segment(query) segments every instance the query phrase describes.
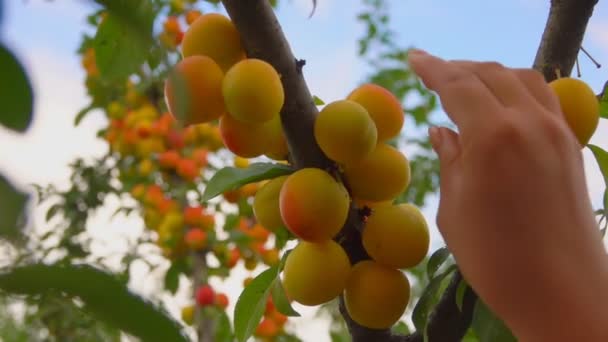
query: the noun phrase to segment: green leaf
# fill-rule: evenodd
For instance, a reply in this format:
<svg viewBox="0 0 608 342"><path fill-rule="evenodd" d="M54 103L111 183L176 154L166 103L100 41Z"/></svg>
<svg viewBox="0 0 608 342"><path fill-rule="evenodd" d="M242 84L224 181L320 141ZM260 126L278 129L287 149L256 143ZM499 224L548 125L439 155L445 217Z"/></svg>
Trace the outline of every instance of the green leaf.
<svg viewBox="0 0 608 342"><path fill-rule="evenodd" d="M28 195L16 189L4 176L0 174L0 237L15 238L19 233L19 227L23 223L20 221L24 213L24 209L29 197Z"/></svg>
<svg viewBox="0 0 608 342"><path fill-rule="evenodd" d="M325 102L317 96L315 95L313 95L313 99L314 103L316 106L320 106L325 104Z"/></svg>
<svg viewBox="0 0 608 342"><path fill-rule="evenodd" d="M293 173L294 169L287 165L271 163L252 163L249 167L244 169L232 167L226 167L219 170L214 174L207 184L204 192L202 196L202 201L207 201L226 191L236 189L246 184L273 178Z"/></svg>
<svg viewBox="0 0 608 342"><path fill-rule="evenodd" d="M214 342L230 342L234 341L234 337L232 331L230 320L226 312L222 310L223 311L218 311L219 313L215 320L215 327L214 331L215 333L215 337Z"/></svg>
<svg viewBox="0 0 608 342"><path fill-rule="evenodd" d="M437 271L443 264L451 254L447 247L443 247L436 250L431 256L427 264L427 276L430 281L434 276Z"/></svg>
<svg viewBox="0 0 608 342"><path fill-rule="evenodd" d="M600 100L600 117L604 118L608 118L608 85L607 83L602 92L602 97Z"/></svg>
<svg viewBox="0 0 608 342"><path fill-rule="evenodd" d="M28 129L31 123L33 115L33 90L25 70L15 55L4 46L0 44L0 84L0 102L2 105L0 116L0 124L10 129L23 133Z"/></svg>
<svg viewBox="0 0 608 342"><path fill-rule="evenodd" d="M449 275L457 269L456 265L452 265L442 273L439 274L432 279L422 294L413 310L412 316L412 320L417 330L426 334L426 326L428 317L432 309L436 304L439 299L443 282L446 278Z"/></svg>
<svg viewBox="0 0 608 342"><path fill-rule="evenodd" d="M410 331L409 327L405 322L401 321L398 321L391 329L392 333L397 334L406 335L410 333Z"/></svg>
<svg viewBox="0 0 608 342"><path fill-rule="evenodd" d="M48 209L45 217L45 221L48 222L54 217L61 208L61 205L59 204L54 204Z"/></svg>
<svg viewBox="0 0 608 342"><path fill-rule="evenodd" d="M513 342L517 341L503 321L496 317L492 311L483 303L481 299L478 299L476 303L471 324L476 336L478 337L479 342Z"/></svg>
<svg viewBox="0 0 608 342"><path fill-rule="evenodd" d="M94 39L94 44L96 62L102 76L113 80L126 78L137 70L146 60L153 44L152 33L154 17L154 13L151 2L144 0L97 0L97 2L105 5L109 13L99 27Z"/></svg>
<svg viewBox="0 0 608 342"><path fill-rule="evenodd" d="M235 307L234 318L235 335L238 341L243 342L247 340L252 334L261 320L265 310L267 299L270 294L271 284L277 276L278 270L277 265L266 270L253 279L249 285L245 287L238 299Z"/></svg>
<svg viewBox="0 0 608 342"><path fill-rule="evenodd" d="M597 162L605 182L605 187L608 188L608 152L607 152L598 146L591 144L586 145L592 152ZM606 193L606 189L603 198L604 214L608 216L608 196Z"/></svg>
<svg viewBox="0 0 608 342"><path fill-rule="evenodd" d="M273 283L271 290L272 299L275 306L278 311L283 314L290 317L300 317L299 313L293 309L287 297L281 281L277 276Z"/></svg>
<svg viewBox="0 0 608 342"><path fill-rule="evenodd" d="M48 291L60 291L71 297L78 297L85 305L85 309L96 315L101 319L129 334L139 338L143 341L189 341L182 332L179 324L160 308L129 291L127 287L112 275L88 265L59 265L34 264L7 270L0 275L0 289L11 293L32 295L53 294Z"/></svg>
<svg viewBox="0 0 608 342"><path fill-rule="evenodd" d="M164 279L164 286L171 294L175 294L179 286L180 274L185 272L186 266L185 262L182 259L177 261L173 262L166 272Z"/></svg>
<svg viewBox="0 0 608 342"><path fill-rule="evenodd" d="M94 110L94 106L95 105L91 104L79 111L75 117L74 122L74 126L78 126L87 114L90 113L93 108Z"/></svg>
<svg viewBox="0 0 608 342"><path fill-rule="evenodd" d="M457 308L458 306L459 311L462 311L463 302L464 300L464 296L468 287L468 286L467 282L463 279L462 279L459 284L457 288L455 296L456 302Z"/></svg>

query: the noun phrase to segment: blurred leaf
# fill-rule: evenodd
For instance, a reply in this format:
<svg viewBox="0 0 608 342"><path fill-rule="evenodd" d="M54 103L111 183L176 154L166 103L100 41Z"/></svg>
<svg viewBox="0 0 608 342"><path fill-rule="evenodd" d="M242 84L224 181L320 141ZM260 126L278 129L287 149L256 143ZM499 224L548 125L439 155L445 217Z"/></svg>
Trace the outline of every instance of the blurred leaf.
<svg viewBox="0 0 608 342"><path fill-rule="evenodd" d="M223 230L227 232L232 230L236 227L240 220L240 216L237 214L228 214L226 216L224 225Z"/></svg>
<svg viewBox="0 0 608 342"><path fill-rule="evenodd" d="M495 316L493 312L485 305L481 299L478 299L475 306L471 326L480 342L513 342L517 341L510 331L499 318Z"/></svg>
<svg viewBox="0 0 608 342"><path fill-rule="evenodd" d="M249 285L245 287L238 299L235 307L234 316L234 320L235 334L238 341L243 342L249 339L259 323L264 313L268 296L270 295L271 285L277 275L277 265L266 270L253 279Z"/></svg>
<svg viewBox="0 0 608 342"><path fill-rule="evenodd" d="M451 254L447 247L443 247L436 250L431 256L427 264L427 276L430 281L435 275L437 271L443 264Z"/></svg>
<svg viewBox="0 0 608 342"><path fill-rule="evenodd" d="M290 317L300 317L299 313L293 309L287 297L281 281L277 276L273 283L271 291L272 299L275 306L278 311L283 314Z"/></svg>
<svg viewBox="0 0 608 342"><path fill-rule="evenodd" d="M608 118L608 83L606 83L604 88L602 92L602 96L600 100L600 117L604 118Z"/></svg>
<svg viewBox="0 0 608 342"><path fill-rule="evenodd" d="M244 169L232 167L226 167L219 170L213 175L206 185L205 190L202 196L202 201L207 201L226 191L236 189L246 184L274 178L280 176L290 174L295 171L287 165L271 163L252 163L249 167Z"/></svg>
<svg viewBox="0 0 608 342"><path fill-rule="evenodd" d="M45 218L46 222L49 222L57 213L62 207L60 204L54 204L48 209Z"/></svg>
<svg viewBox="0 0 608 342"><path fill-rule="evenodd" d="M313 99L314 103L316 106L320 106L325 104L325 102L317 96L315 95L313 95Z"/></svg>
<svg viewBox="0 0 608 342"><path fill-rule="evenodd" d="M2 107L0 115L0 123L10 129L23 133L28 129L31 123L33 114L33 90L24 67L18 60L15 55L0 43L0 83L0 103L2 103Z"/></svg>
<svg viewBox="0 0 608 342"><path fill-rule="evenodd" d="M347 333L349 332L337 331L331 331L330 334L331 342L351 342L352 340L351 336Z"/></svg>
<svg viewBox="0 0 608 342"><path fill-rule="evenodd" d="M87 265L57 265L34 264L8 270L0 275L0 288L11 293L35 295L48 294L50 290L60 291L71 297L78 297L85 305L85 309L93 313L103 320L108 322L127 333L146 341L189 341L180 330L180 325L165 312L151 303L134 294L123 284L110 274Z"/></svg>
<svg viewBox="0 0 608 342"><path fill-rule="evenodd" d="M17 237L19 233L20 220L24 213L24 209L29 197L28 195L16 189L4 176L0 174L0 237L8 238L11 239Z"/></svg>
<svg viewBox="0 0 608 342"><path fill-rule="evenodd" d="M608 152L607 152L598 146L591 144L586 145L592 152L596 160L601 172L604 180L605 187L608 187ZM605 214L608 214L608 198L605 194L604 199L604 208Z"/></svg>
<svg viewBox="0 0 608 342"><path fill-rule="evenodd" d="M410 333L410 330L408 326L405 322L401 321L398 321L391 329L392 333L406 335Z"/></svg>
<svg viewBox="0 0 608 342"><path fill-rule="evenodd" d="M74 126L78 126L80 123L88 113L90 113L93 108L94 110L94 106L95 105L91 104L86 107L80 110L77 114L74 120Z"/></svg>
<svg viewBox="0 0 608 342"><path fill-rule="evenodd" d="M176 261L172 262L165 275L164 280L164 286L171 294L175 294L179 286L180 274L186 272L187 266L182 258Z"/></svg>
<svg viewBox="0 0 608 342"><path fill-rule="evenodd" d="M455 294L456 304L459 310L462 311L463 302L464 300L464 296L468 287L468 286L467 282L463 279L462 279L459 284Z"/></svg>
<svg viewBox="0 0 608 342"><path fill-rule="evenodd" d="M223 311L218 311L219 313L215 320L215 327L214 331L215 335L214 342L230 342L234 341L234 337L231 326L229 317L226 312L222 310Z"/></svg>
<svg viewBox="0 0 608 342"><path fill-rule="evenodd" d="M412 319L417 331L426 333L426 326L428 317L433 307L435 306L439 299L441 294L442 283L446 277L456 270L456 265L452 265L442 273L439 274L432 279L422 294L413 310Z"/></svg>
<svg viewBox="0 0 608 342"><path fill-rule="evenodd" d="M102 76L109 79L124 79L136 71L146 60L153 44L152 33L155 14L151 2L144 0L95 0L107 8L108 12L98 29L94 41L96 62Z"/></svg>

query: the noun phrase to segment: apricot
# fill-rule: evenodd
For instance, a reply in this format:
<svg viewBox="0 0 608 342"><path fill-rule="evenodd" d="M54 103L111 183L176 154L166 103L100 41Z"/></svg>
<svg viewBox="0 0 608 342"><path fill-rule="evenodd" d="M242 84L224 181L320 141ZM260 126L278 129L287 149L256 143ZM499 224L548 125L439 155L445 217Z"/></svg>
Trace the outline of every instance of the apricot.
<svg viewBox="0 0 608 342"><path fill-rule="evenodd" d="M553 89L559 100L562 112L570 128L577 138L581 146L585 146L595 132L599 124L600 110L599 102L595 94L588 84L579 79L565 77L554 80L548 84Z"/></svg>
<svg viewBox="0 0 608 342"><path fill-rule="evenodd" d="M409 164L408 160L399 150L385 143L379 143L372 153L355 163L344 165L344 171L345 175L351 188L353 197L357 199L372 202L381 202L393 199L406 190L409 184L411 176Z"/></svg>
<svg viewBox="0 0 608 342"><path fill-rule="evenodd" d="M349 259L343 248L332 239L316 243L301 241L287 257L283 271L283 285L287 295L291 299L303 305L314 306L328 302L341 294L345 287L351 268Z"/></svg>
<svg viewBox="0 0 608 342"><path fill-rule="evenodd" d="M219 127L222 140L227 148L236 155L245 158L251 158L260 156L266 152L270 143L272 128L270 124L266 123L257 124L253 123L245 123L238 120L229 114L225 114L220 119Z"/></svg>
<svg viewBox="0 0 608 342"><path fill-rule="evenodd" d="M196 205L194 206L186 206L183 210L183 219L185 224L187 225L196 226L201 224L203 215L204 215L204 209L202 206Z"/></svg>
<svg viewBox="0 0 608 342"><path fill-rule="evenodd" d="M191 228L184 237L184 242L190 249L195 250L199 250L204 249L207 245L207 233L199 228Z"/></svg>
<svg viewBox="0 0 608 342"><path fill-rule="evenodd" d="M222 85L222 91L227 110L235 119L247 123L255 123L259 124L269 121L277 115L278 115L284 103L284 91L280 77L272 65L262 60L250 58L241 61L236 64L226 72Z"/></svg>
<svg viewBox="0 0 608 342"><path fill-rule="evenodd" d="M221 68L225 72L236 63L245 58L245 52L241 40L239 32L229 18L219 13L207 13L199 16L191 23L182 40L182 53L184 57L196 55L210 56Z"/></svg>
<svg viewBox="0 0 608 342"><path fill-rule="evenodd" d="M377 131L377 138L378 142L382 142L397 136L400 132L404 123L404 112L400 101L387 89L376 84L368 83L360 86L355 89L348 95L347 99L357 102L366 109L376 125Z"/></svg>
<svg viewBox="0 0 608 342"><path fill-rule="evenodd" d="M215 302L217 306L223 309L225 309L228 307L229 303L229 299L227 295L223 293L216 293Z"/></svg>
<svg viewBox="0 0 608 342"><path fill-rule="evenodd" d="M359 324L370 329L387 329L397 322L403 314L409 301L410 293L410 285L408 279L401 271L370 260L366 260L358 263L352 267L344 292L345 306L352 319Z"/></svg>
<svg viewBox="0 0 608 342"><path fill-rule="evenodd" d="M194 321L195 307L194 305L190 305L183 307L181 310L181 317L184 322L188 325L192 325Z"/></svg>
<svg viewBox="0 0 608 342"><path fill-rule="evenodd" d="M288 177L288 175L277 177L268 182L258 190L254 198L253 205L253 210L255 218L261 225L270 230L273 231L285 226L282 219L280 210L279 201L280 192L283 185Z"/></svg>
<svg viewBox="0 0 608 342"><path fill-rule="evenodd" d="M430 240L428 227L426 220L418 208L410 204L399 204L397 205L382 205L375 207L366 221L362 235L362 242L365 249L372 259L382 264L395 268L407 268L414 267L422 261L428 252Z"/></svg>
<svg viewBox="0 0 608 342"><path fill-rule="evenodd" d="M193 181L200 175L200 170L198 166L193 159L181 159L178 163L176 169L177 174L184 179L188 181Z"/></svg>
<svg viewBox="0 0 608 342"><path fill-rule="evenodd" d="M259 337L263 337L270 338L276 336L279 332L279 328L277 324L277 323L270 319L266 318L264 318L256 328L254 334Z"/></svg>
<svg viewBox="0 0 608 342"><path fill-rule="evenodd" d="M181 119L182 123L186 125L209 122L219 118L225 111L225 107L221 89L224 76L223 72L220 68L210 57L204 56L191 56L185 58L176 64L165 83L165 100L169 110L176 118Z"/></svg>
<svg viewBox="0 0 608 342"><path fill-rule="evenodd" d="M158 161L161 167L168 169L172 169L176 167L181 157L179 153L175 150L169 150L162 152L158 157Z"/></svg>
<svg viewBox="0 0 608 342"><path fill-rule="evenodd" d="M287 141L284 134L283 130L282 125L280 114L278 114L272 119L271 119L269 124L272 128L270 136L270 141L269 145L265 154L268 158L279 161L280 160L286 160L289 152L288 147Z"/></svg>
<svg viewBox="0 0 608 342"><path fill-rule="evenodd" d="M344 186L333 178L329 173L317 168L303 168L290 175L284 182L279 195L279 206L282 220L287 228L300 239L308 241L321 241L331 239L340 231L346 220L349 207L349 195Z"/></svg>
<svg viewBox="0 0 608 342"><path fill-rule="evenodd" d="M376 145L377 137L377 132L375 124L365 108L359 104L355 102L347 100L339 100L326 105L320 112L315 121L314 130L315 139L322 151L331 159L342 164L349 164L361 159L373 151Z"/></svg>

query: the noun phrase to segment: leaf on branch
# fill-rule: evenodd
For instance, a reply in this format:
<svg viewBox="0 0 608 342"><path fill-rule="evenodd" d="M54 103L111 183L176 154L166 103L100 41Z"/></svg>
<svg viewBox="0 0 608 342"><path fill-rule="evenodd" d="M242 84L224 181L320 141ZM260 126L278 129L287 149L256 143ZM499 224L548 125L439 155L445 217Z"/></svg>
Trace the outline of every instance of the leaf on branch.
<svg viewBox="0 0 608 342"><path fill-rule="evenodd" d="M169 268L166 273L164 279L164 286L171 294L175 294L179 286L179 280L180 274L185 273L187 266L183 260L174 261Z"/></svg>
<svg viewBox="0 0 608 342"><path fill-rule="evenodd" d="M483 303L481 299L478 299L476 303L471 324L476 336L477 336L479 342L515 342L517 340L506 326L503 321L496 317L492 311Z"/></svg>
<svg viewBox="0 0 608 342"><path fill-rule="evenodd" d="M78 126L85 117L88 114L95 108L93 104L89 104L88 106L79 111L75 117L74 122L74 126Z"/></svg>
<svg viewBox="0 0 608 342"><path fill-rule="evenodd" d="M261 320L265 310L268 297L270 294L271 286L278 273L278 267L274 266L266 270L253 279L249 285L245 287L238 299L235 307L234 316L234 322L235 334L238 341L243 342L249 339Z"/></svg>
<svg viewBox="0 0 608 342"><path fill-rule="evenodd" d="M435 275L438 270L448 258L451 254L447 247L443 247L436 250L431 256L427 264L427 276L430 282Z"/></svg>
<svg viewBox="0 0 608 342"><path fill-rule="evenodd" d="M399 321L391 328L391 332L395 334L405 335L410 334L410 330L408 325L404 322L403 321Z"/></svg>
<svg viewBox="0 0 608 342"><path fill-rule="evenodd" d="M455 296L456 302L456 304L460 312L461 311L462 313L462 309L464 300L464 296L468 287L468 283L463 279L462 278L457 288Z"/></svg>
<svg viewBox="0 0 608 342"><path fill-rule="evenodd" d="M273 283L271 290L272 299L275 306L278 311L283 314L290 317L300 317L299 313L293 309L287 297L283 286L281 281L279 277L276 277Z"/></svg>
<svg viewBox="0 0 608 342"><path fill-rule="evenodd" d="M234 341L234 338L229 318L226 312L222 310L223 311L218 311L218 316L215 320L215 329L214 327L215 337L214 342L230 342Z"/></svg>
<svg viewBox="0 0 608 342"><path fill-rule="evenodd" d="M426 327L429 315L432 309L437 303L445 287L444 280L457 269L456 265L451 265L448 269L434 277L424 290L413 310L412 316L412 320L417 330L424 333L426 336Z"/></svg>
<svg viewBox="0 0 608 342"><path fill-rule="evenodd" d="M134 72L146 61L153 44L152 34L155 14L151 2L143 0L95 0L100 4L104 5L108 12L106 17L100 25L94 39L94 44L96 62L101 74L109 79L124 79Z"/></svg>
<svg viewBox="0 0 608 342"><path fill-rule="evenodd" d="M60 291L71 297L78 297L85 305L84 309L129 334L139 338L144 341L189 341L182 332L179 324L160 308L131 292L122 282L112 275L88 265L59 265L33 264L7 270L0 275L0 289L12 293L32 295L48 294L49 290Z"/></svg>
<svg viewBox="0 0 608 342"><path fill-rule="evenodd" d="M597 162L604 179L605 185L608 188L608 152L607 152L598 146L590 144L586 145L592 152ZM608 197L605 193L603 200L604 204L604 212L608 217Z"/></svg>
<svg viewBox="0 0 608 342"><path fill-rule="evenodd" d="M600 117L604 118L608 118L608 82L606 82L606 83L603 90L602 91L602 95L600 101Z"/></svg>
<svg viewBox="0 0 608 342"><path fill-rule="evenodd" d="M226 167L217 171L211 178L206 185L205 190L202 196L202 201L205 202L226 191L234 190L246 184L274 178L281 176L290 174L294 172L293 168L287 165L271 163L252 163L249 167L244 169L232 167Z"/></svg>
<svg viewBox="0 0 608 342"><path fill-rule="evenodd" d="M320 106L325 104L325 102L317 96L315 95L313 95L313 99L314 103L316 106Z"/></svg>
<svg viewBox="0 0 608 342"><path fill-rule="evenodd" d="M18 227L22 224L20 221L24 214L24 210L29 197L28 195L15 188L4 176L0 174L0 237L12 239L19 235L19 231Z"/></svg>
<svg viewBox="0 0 608 342"><path fill-rule="evenodd" d="M0 123L6 127L15 131L23 133L28 129L31 123L33 115L33 90L28 77L22 65L12 52L4 46L0 44L0 76L0 102L2 106L0 117Z"/></svg>

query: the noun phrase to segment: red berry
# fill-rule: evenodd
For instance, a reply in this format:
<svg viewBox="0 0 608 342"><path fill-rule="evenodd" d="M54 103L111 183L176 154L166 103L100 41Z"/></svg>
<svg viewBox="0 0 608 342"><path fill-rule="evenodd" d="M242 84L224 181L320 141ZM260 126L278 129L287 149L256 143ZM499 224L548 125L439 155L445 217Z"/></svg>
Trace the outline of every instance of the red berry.
<svg viewBox="0 0 608 342"><path fill-rule="evenodd" d="M196 294L196 301L199 306L203 307L211 305L213 305L215 300L215 293L211 286L207 285L202 285L197 289Z"/></svg>

